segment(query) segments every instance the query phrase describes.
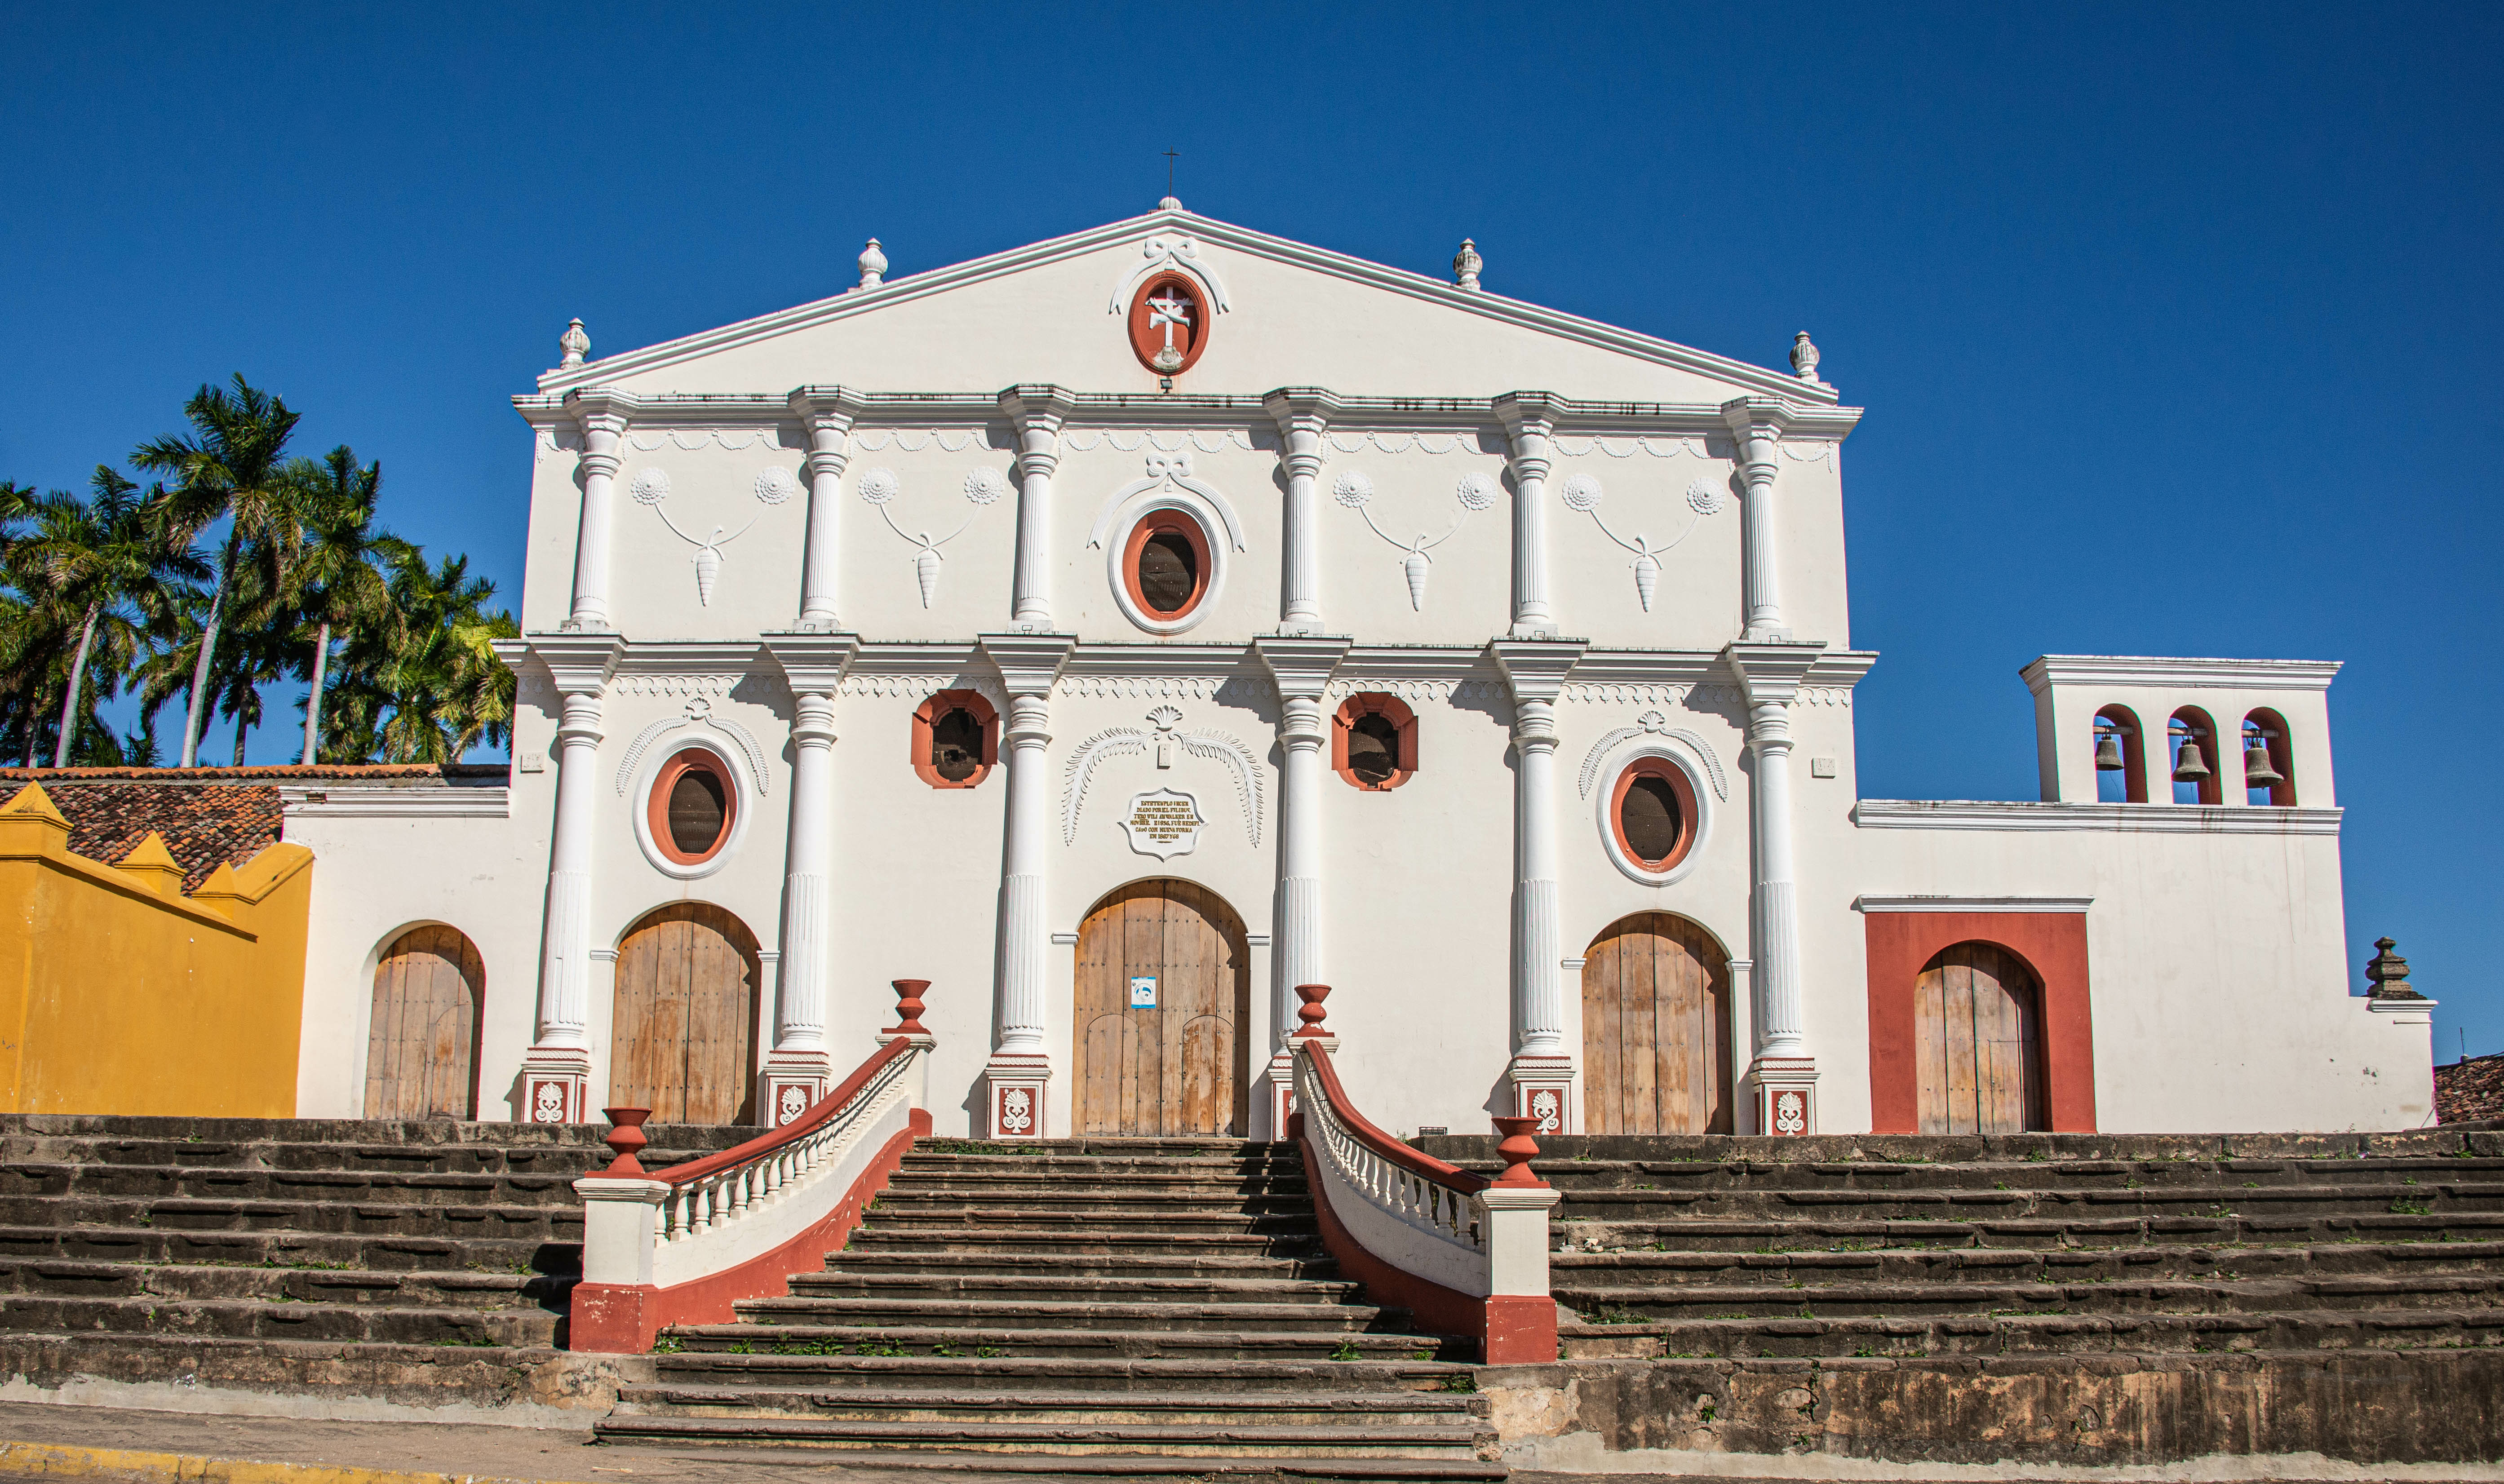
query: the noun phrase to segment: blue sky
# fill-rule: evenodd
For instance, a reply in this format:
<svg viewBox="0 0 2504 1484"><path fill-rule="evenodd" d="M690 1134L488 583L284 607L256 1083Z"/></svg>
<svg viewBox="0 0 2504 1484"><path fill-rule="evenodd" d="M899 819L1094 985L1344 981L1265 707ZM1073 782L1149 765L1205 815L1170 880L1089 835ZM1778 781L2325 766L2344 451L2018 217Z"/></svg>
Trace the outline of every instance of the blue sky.
<svg viewBox="0 0 2504 1484"><path fill-rule="evenodd" d="M2035 756L2020 664L2041 651L2331 658L2352 971L2388 932L2438 999L2438 1055L2504 1050L2499 874L2499 227L2504 227L2504 10L2492 6L1159 7L426 7L123 8L6 4L8 122L0 153L0 477L65 487L174 424L188 392L238 369L301 409L306 452L345 440L384 465L388 524L517 587L528 437L504 400L549 363L569 315L608 353L824 295L870 234L903 274L1142 211L1163 193L1167 147L1194 210L1421 271L1442 271L1462 235L1479 242L1491 289L1771 365L1807 328L1847 400L1870 410L1846 454L1856 642L1884 656L1861 693L1861 788L1866 797L2032 798ZM291 760L292 692L252 759Z"/></svg>

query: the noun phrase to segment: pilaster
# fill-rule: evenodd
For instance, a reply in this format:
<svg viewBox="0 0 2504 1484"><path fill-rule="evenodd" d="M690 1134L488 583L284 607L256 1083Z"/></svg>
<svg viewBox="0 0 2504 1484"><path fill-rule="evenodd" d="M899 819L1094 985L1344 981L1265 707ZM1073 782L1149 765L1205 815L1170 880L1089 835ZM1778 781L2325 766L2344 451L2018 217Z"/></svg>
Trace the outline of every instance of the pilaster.
<svg viewBox="0 0 2504 1484"><path fill-rule="evenodd" d="M1513 563L1513 617L1511 636L1517 639L1555 638L1555 622L1548 597L1547 540L1546 485L1551 466L1551 440L1562 399L1548 392L1518 391L1497 397L1491 406L1507 431L1515 484Z"/></svg>
<svg viewBox="0 0 2504 1484"><path fill-rule="evenodd" d="M806 386L793 390L786 401L793 415L799 419L810 450L805 463L810 491L798 629L805 632L830 632L840 627L838 594L841 512L840 480L848 462L850 430L864 404L858 393L837 386Z"/></svg>
<svg viewBox="0 0 2504 1484"><path fill-rule="evenodd" d="M1020 494L1014 571L1012 622L1025 634L1044 634L1052 629L1049 582L1053 479L1060 452L1060 433L1076 401L1073 392L1049 384L1021 384L1000 392L997 404L1015 429Z"/></svg>
<svg viewBox="0 0 2504 1484"><path fill-rule="evenodd" d="M1779 580L1781 523L1775 498L1780 439L1794 422L1794 408L1778 398L1757 397L1735 398L1721 408L1735 440L1737 471L1742 479L1744 639L1751 641L1786 641L1792 636L1783 617Z"/></svg>
<svg viewBox="0 0 2504 1484"><path fill-rule="evenodd" d="M566 395L565 403L576 420L584 444L577 465L583 491L578 520L574 585L570 614L562 627L569 631L606 631L612 628L609 605L611 534L614 521L614 479L620 467L622 441L637 403L633 397L605 388L580 389Z"/></svg>
<svg viewBox="0 0 2504 1484"><path fill-rule="evenodd" d="M1325 461L1322 438L1339 401L1331 393L1316 388L1285 388L1268 393L1263 401L1281 431L1281 463L1287 474L1280 631L1291 634L1318 632L1322 624L1319 586L1317 477Z"/></svg>
<svg viewBox="0 0 2504 1484"><path fill-rule="evenodd" d="M1790 765L1792 746L1789 711L1806 674L1825 650L1822 643L1740 642L1726 646L1725 661L1749 699L1748 740L1756 763L1753 797L1756 847L1752 917L1752 989L1756 1008L1754 1058L1747 1078L1761 1133L1803 1134L1817 1131L1816 1064L1803 1022Z"/></svg>
<svg viewBox="0 0 2504 1484"><path fill-rule="evenodd" d="M1282 1038L1295 1028L1295 985L1328 982L1323 955L1323 852L1320 835L1320 796L1327 770L1328 725L1323 704L1326 683L1351 644L1345 637L1280 636L1256 638L1252 646L1277 685L1281 705L1277 732L1282 756L1277 853L1277 880L1272 918L1271 964L1278 1035Z"/></svg>
<svg viewBox="0 0 2504 1484"><path fill-rule="evenodd" d="M998 671L1010 705L1001 746L1008 792L996 958L996 1018L1000 1037L986 1066L987 1122L994 1138L1043 1138L1050 1128L1045 1093L1054 1069L1044 1041L1049 929L1044 897L1051 781L1047 775L1050 691L1076 643L1072 636L1021 633L981 636L980 646Z"/></svg>
<svg viewBox="0 0 2504 1484"><path fill-rule="evenodd" d="M614 635L577 632L529 635L529 649L546 668L563 700L557 753L558 773L545 902L537 1037L521 1062L522 1122L554 1123L589 1122L590 1053L586 1031L591 974L592 840L604 695L624 642Z"/></svg>
<svg viewBox="0 0 2504 1484"><path fill-rule="evenodd" d="M792 792L775 1041L761 1073L764 1118L774 1127L795 1121L831 1087L835 1072L823 1034L834 954L831 930L834 818L832 747L835 742L833 694L860 647L857 635L828 633L786 633L762 636L762 645L782 670L794 697Z"/></svg>
<svg viewBox="0 0 2504 1484"><path fill-rule="evenodd" d="M1575 1060L1563 1037L1562 949L1556 845L1557 783L1554 755L1558 743L1553 707L1566 676L1586 646L1582 640L1496 640L1489 653L1506 676L1515 708L1513 739L1516 753L1516 852L1512 977L1514 1053L1507 1073L1513 1090L1513 1116L1539 1118L1541 1131L1555 1132L1574 1126L1570 1101Z"/></svg>

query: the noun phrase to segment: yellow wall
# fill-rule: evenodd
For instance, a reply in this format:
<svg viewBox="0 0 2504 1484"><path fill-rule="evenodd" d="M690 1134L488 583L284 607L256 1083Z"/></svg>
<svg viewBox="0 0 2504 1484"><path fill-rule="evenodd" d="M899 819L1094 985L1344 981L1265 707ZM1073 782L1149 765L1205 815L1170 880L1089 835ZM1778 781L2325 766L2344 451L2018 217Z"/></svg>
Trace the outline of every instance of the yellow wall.
<svg viewBox="0 0 2504 1484"><path fill-rule="evenodd" d="M190 898L180 893L181 871L155 834L115 866L69 853L69 826L38 785L29 785L0 810L0 1113L292 1117L295 1109L312 853L298 845L271 845L240 869L222 865Z"/></svg>

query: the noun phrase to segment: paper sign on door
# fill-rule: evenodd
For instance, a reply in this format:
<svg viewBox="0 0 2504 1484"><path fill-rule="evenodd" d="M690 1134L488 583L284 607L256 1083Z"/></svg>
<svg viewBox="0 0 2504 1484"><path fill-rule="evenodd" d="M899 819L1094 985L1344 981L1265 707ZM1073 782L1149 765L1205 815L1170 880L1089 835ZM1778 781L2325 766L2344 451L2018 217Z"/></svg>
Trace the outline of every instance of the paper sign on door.
<svg viewBox="0 0 2504 1484"><path fill-rule="evenodd" d="M1133 976L1129 979L1129 1008L1156 1008L1158 980L1155 976Z"/></svg>

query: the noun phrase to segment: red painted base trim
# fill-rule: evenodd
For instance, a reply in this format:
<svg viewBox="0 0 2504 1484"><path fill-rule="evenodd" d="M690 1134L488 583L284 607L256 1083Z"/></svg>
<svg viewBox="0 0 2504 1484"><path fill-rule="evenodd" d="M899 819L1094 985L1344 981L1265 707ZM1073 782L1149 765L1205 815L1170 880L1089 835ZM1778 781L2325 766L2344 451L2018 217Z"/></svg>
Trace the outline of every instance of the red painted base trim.
<svg viewBox="0 0 2504 1484"><path fill-rule="evenodd" d="M1408 1309L1421 1329L1457 1341L1485 1364L1551 1363L1558 1356L1556 1309L1553 1299L1543 1295L1479 1296L1463 1294L1390 1265L1362 1246L1335 1216L1313 1154L1304 1140L1302 1116L1290 1118L1291 1136L1299 1147L1325 1245L1345 1276L1363 1284L1370 1302Z"/></svg>
<svg viewBox="0 0 2504 1484"><path fill-rule="evenodd" d="M1914 913L1871 912L1865 917L1872 1129L1879 1134L1919 1132L1916 985L1925 965L1944 949L1968 941L1988 942L2015 954L2038 977L2042 992L2042 1052L2051 1132L2092 1132L2096 1127L2094 1054L2085 914L2009 912Z"/></svg>
<svg viewBox="0 0 2504 1484"><path fill-rule="evenodd" d="M737 1300L782 1294L791 1276L821 1266L827 1254L839 1250L860 1222L862 1212L883 1191L917 1139L929 1136L933 1122L927 1110L914 1109L907 1129L890 1138L828 1215L780 1247L730 1269L674 1287L580 1284L572 1292L568 1348L576 1352L638 1354L648 1352L661 1329L671 1325L732 1323Z"/></svg>

